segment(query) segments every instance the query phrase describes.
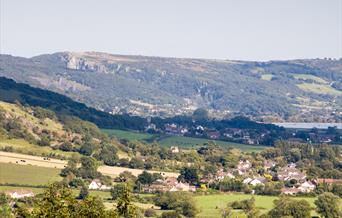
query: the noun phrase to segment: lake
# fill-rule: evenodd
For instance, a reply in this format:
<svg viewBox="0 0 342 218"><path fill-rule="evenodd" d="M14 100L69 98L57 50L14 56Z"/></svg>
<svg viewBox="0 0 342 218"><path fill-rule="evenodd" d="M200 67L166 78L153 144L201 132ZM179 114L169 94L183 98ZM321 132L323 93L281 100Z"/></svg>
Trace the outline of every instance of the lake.
<svg viewBox="0 0 342 218"><path fill-rule="evenodd" d="M315 128L322 129L326 129L329 127L335 127L335 125L338 129L342 129L342 123L299 123L285 122L283 123L272 123L275 125L280 126L285 128L302 129L310 129Z"/></svg>

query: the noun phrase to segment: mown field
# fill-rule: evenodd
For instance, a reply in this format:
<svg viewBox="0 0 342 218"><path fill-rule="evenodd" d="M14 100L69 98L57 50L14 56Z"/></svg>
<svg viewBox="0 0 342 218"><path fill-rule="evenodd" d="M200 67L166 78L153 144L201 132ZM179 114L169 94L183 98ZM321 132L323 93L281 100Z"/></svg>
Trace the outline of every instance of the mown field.
<svg viewBox="0 0 342 218"><path fill-rule="evenodd" d="M198 147L209 141L208 139L195 138L189 137L179 136L157 135L150 134L146 133L141 133L137 132L120 130L110 129L101 130L110 136L114 136L120 139L133 140L137 140L149 142L155 141L156 142L163 146L170 146L177 145L184 148ZM264 146L258 146L248 145L230 142L216 140L212 140L217 144L221 146L226 148L230 147L233 148L237 148L243 151L250 152L259 152L267 147Z"/></svg>
<svg viewBox="0 0 342 218"><path fill-rule="evenodd" d="M198 217L205 218L209 218L220 217L220 208L224 208L227 204L227 203L235 201L240 201L246 199L251 199L252 195L233 193L235 194L220 194L210 195L196 196L195 198L197 205L201 211L198 215ZM256 201L256 207L261 210L262 213L266 213L268 211L273 208L273 201L279 197L272 196L267 196L253 195ZM314 202L315 198L311 197L295 197L299 200L303 199L309 202L312 207L315 207ZM238 217L245 217L239 211L235 211L235 215ZM312 210L311 214L317 216L316 211Z"/></svg>
<svg viewBox="0 0 342 218"><path fill-rule="evenodd" d="M53 182L63 179L59 176L60 170L58 169L42 167L27 165L20 165L13 163L0 163L0 184L7 184L28 185L37 186L42 185L46 185Z"/></svg>

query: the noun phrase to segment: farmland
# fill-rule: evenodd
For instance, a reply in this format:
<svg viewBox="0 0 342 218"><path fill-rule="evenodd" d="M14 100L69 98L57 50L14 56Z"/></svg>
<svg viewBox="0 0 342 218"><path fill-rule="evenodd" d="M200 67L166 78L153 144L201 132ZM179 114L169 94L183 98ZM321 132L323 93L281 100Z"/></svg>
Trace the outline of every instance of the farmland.
<svg viewBox="0 0 342 218"><path fill-rule="evenodd" d="M14 153L4 152L0 152L0 163L11 164L15 167L26 166L31 167L33 171L33 175L35 175L34 172L39 170L34 168L36 167L48 169L48 172L51 168L55 170L64 168L67 163L65 161L54 159L45 160L41 157L34 156ZM134 169L121 167L109 166L101 165L103 166L99 166L98 171L105 175L111 176L113 178L117 176L122 172L127 171L131 172L132 174L136 176L142 173L144 171L141 169ZM178 173L168 172L150 171L148 172L155 173L160 173L165 176L178 176ZM1 173L4 172L4 173L8 171L6 167L1 167ZM29 173L25 175L30 175ZM26 161L24 162L20 160ZM12 174L15 175L15 173Z"/></svg>
<svg viewBox="0 0 342 218"><path fill-rule="evenodd" d="M60 170L52 168L42 167L27 165L20 165L12 163L0 163L0 184L5 184L28 185L36 186L41 185L46 185L53 182L58 181L62 179L59 175Z"/></svg>
<svg viewBox="0 0 342 218"><path fill-rule="evenodd" d="M235 201L240 201L246 199L251 199L252 195L243 194L239 194L233 193L235 194L220 194L210 195L196 196L195 198L197 205L201 211L198 215L198 217L205 218L216 217L220 217L220 208L224 208L227 204L227 203ZM273 208L273 201L279 197L272 196L267 196L253 195L255 199L256 207L261 210L261 214L266 212ZM314 207L314 202L315 198L309 197L295 197L299 200L303 199L307 201ZM311 215L317 215L313 210ZM236 211L236 215L240 212ZM243 217L245 216L240 216Z"/></svg>
<svg viewBox="0 0 342 218"><path fill-rule="evenodd" d="M208 139L196 138L180 136L158 135L128 131L120 130L113 130L106 129L102 131L110 136L114 136L120 139L132 140L136 140L148 142L154 141L160 144L160 145L169 147L172 146L177 145L184 148L192 148L200 146L209 141ZM216 140L212 140L217 144L223 147L228 148L228 147L233 148L237 148L243 151L248 152L259 152L267 147L264 146L255 146L236 143Z"/></svg>

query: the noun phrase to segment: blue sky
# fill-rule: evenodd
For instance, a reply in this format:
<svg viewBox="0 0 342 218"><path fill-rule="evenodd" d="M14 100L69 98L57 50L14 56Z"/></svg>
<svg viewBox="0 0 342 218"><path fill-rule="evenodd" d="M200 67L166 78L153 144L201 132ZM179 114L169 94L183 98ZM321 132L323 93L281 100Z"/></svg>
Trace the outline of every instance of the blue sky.
<svg viewBox="0 0 342 218"><path fill-rule="evenodd" d="M59 51L99 51L120 54L221 59L260 60L270 60L325 57L338 58L342 57L342 0L204 0L203 0L81 0L1 0L1 26L0 53L29 57L45 53L51 53Z"/></svg>

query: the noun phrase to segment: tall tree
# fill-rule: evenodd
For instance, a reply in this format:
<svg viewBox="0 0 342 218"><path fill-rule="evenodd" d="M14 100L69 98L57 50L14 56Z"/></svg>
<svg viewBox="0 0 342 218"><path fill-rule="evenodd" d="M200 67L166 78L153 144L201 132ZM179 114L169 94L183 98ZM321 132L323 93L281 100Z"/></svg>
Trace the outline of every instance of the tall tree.
<svg viewBox="0 0 342 218"><path fill-rule="evenodd" d="M331 193L326 192L318 196L318 199L314 202L317 208L316 209L316 210L322 217L327 218L337 218L342 217L342 213L339 207L340 207L340 201L339 197Z"/></svg>

